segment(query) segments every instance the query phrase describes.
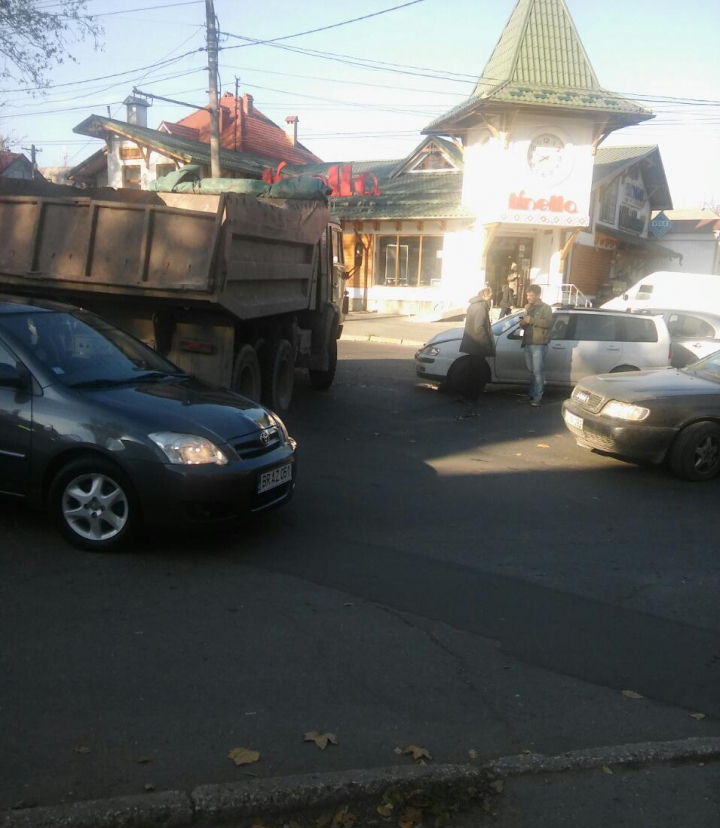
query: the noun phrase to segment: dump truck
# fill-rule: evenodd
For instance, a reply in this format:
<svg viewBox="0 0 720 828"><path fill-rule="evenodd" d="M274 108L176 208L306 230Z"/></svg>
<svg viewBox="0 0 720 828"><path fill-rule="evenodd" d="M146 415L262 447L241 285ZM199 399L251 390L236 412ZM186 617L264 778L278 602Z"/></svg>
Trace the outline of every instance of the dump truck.
<svg viewBox="0 0 720 828"><path fill-rule="evenodd" d="M140 339L185 370L219 386L226 386L279 412L286 411L291 402L296 368L307 369L312 386L325 390L334 382L338 345L347 306L341 227L331 219L326 200L273 199L235 193L169 193L112 189L82 190L40 182L0 180L0 292L62 301L90 309Z"/></svg>

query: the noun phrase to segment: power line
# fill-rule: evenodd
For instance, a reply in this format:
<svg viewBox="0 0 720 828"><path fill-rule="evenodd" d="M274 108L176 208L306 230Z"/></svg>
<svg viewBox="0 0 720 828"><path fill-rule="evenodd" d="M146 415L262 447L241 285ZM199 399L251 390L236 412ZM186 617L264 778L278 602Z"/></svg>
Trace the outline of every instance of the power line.
<svg viewBox="0 0 720 828"><path fill-rule="evenodd" d="M263 40L256 40L248 38L242 38L252 41L241 46L227 48L243 48L244 46L272 44L298 37L330 30L380 16L391 12L412 6L425 1L426 0L409 0L409 2L372 13L336 23L317 28L275 38ZM220 33L224 35L235 36L224 32Z"/></svg>

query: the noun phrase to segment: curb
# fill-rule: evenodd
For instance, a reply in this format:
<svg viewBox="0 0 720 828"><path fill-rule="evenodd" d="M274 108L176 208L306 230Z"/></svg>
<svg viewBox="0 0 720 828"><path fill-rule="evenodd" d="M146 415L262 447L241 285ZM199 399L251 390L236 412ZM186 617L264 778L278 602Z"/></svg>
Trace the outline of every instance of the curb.
<svg viewBox="0 0 720 828"><path fill-rule="evenodd" d="M402 345L417 348L422 348L426 341L412 339L387 337L381 335L369 334L365 334L349 335L344 332L340 341L361 342L373 342L381 344Z"/></svg>
<svg viewBox="0 0 720 828"><path fill-rule="evenodd" d="M190 792L172 791L100 800L0 814L0 828L185 828L189 826L218 826L235 824L242 819L345 804L380 796L391 786L409 788L425 784L456 786L481 783L493 779L569 771L598 769L604 766L630 766L720 759L720 737L695 737L675 741L638 743L572 751L556 756L537 754L504 757L480 766L450 764L422 767L395 767L282 777L245 782L201 786Z"/></svg>

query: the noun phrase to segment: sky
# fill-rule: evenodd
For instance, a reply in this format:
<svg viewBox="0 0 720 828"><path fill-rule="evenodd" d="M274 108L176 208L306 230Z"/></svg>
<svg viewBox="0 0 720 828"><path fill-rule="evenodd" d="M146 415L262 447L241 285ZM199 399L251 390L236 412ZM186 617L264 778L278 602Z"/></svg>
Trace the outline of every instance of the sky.
<svg viewBox="0 0 720 828"><path fill-rule="evenodd" d="M429 122L465 99L472 91L514 7L516 0L365 0L360 4L332 4L318 0L213 0L221 34L219 64L222 91L233 91L238 77L240 93L252 93L256 107L282 126L287 115L299 116L299 140L325 161L338 161L404 158L422 139L420 132ZM655 120L613 133L603 145L658 144L676 209L720 203L720 0L565 0L601 86L644 102L657 114ZM137 89L201 106L207 102L207 54L205 50L205 0L88 0L87 9L104 27L102 51L94 51L89 43L70 44L78 63L67 62L52 71L52 86L42 93L27 91L27 83L0 83L0 134L9 137L15 149L39 147L38 166L75 165L101 147L103 142L75 134L71 129L93 113L125 119L124 99ZM190 109L156 101L148 111L148 126L155 127L163 120L180 120ZM293 35L369 15L373 17L311 34ZM35 0L39 7L55 7L60 0ZM405 7L377 14L405 2Z"/></svg>

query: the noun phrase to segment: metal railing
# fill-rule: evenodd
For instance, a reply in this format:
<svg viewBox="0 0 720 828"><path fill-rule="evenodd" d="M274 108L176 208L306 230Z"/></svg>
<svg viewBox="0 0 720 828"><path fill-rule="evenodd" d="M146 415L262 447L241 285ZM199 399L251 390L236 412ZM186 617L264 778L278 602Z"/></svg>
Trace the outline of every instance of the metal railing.
<svg viewBox="0 0 720 828"><path fill-rule="evenodd" d="M587 308L592 307L592 302L573 284L568 284L561 285L559 300L561 304Z"/></svg>

